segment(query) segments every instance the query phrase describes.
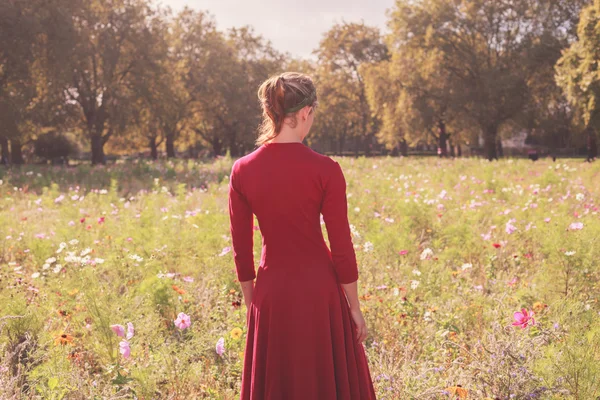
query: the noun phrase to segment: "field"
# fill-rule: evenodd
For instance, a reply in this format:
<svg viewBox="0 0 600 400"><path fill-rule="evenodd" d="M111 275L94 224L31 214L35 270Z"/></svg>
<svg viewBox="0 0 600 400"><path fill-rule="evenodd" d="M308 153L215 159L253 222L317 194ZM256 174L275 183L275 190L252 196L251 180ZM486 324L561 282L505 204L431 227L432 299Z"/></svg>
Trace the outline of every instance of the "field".
<svg viewBox="0 0 600 400"><path fill-rule="evenodd" d="M359 266L361 303L370 333L365 343L378 399L566 399L591 400L600 396L600 239L600 164L572 160L547 161L458 159L380 158L338 158L348 182L349 215ZM73 168L24 166L21 170L0 171L0 398L89 399L137 398L142 399L238 399L245 338L245 312L230 247L227 188L232 159L222 157L211 164L180 160L154 163L143 161L106 166ZM255 259L260 256L260 231L255 231ZM182 312L190 317L189 327L177 315ZM122 325L128 334L111 325Z"/></svg>

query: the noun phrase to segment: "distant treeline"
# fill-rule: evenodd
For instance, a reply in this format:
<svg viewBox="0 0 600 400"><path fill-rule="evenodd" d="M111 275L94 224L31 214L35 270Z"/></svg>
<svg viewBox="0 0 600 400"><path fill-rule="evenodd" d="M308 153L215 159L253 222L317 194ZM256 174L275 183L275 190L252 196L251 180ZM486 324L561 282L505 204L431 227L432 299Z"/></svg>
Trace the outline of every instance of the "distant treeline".
<svg viewBox="0 0 600 400"><path fill-rule="evenodd" d="M315 124L307 140L312 147L328 153L381 154L407 154L409 148L434 144L441 156L460 155L463 148L474 148L483 138L483 155L491 160L502 155L501 138L525 131L529 142L554 153L559 149L588 147L594 155L600 118L600 0L397 0L389 13L390 34L383 36L378 29L359 23L339 23L324 34L313 60L296 59L277 50L249 26L219 32L211 14L187 8L177 13L145 0L3 0L0 5L0 164L11 164L68 157L83 149L88 150L92 164L106 163L105 153L124 154L143 152L156 159L162 146L168 158L183 152L193 157L202 154L241 156L253 149L261 114L256 92L261 81L286 69L309 73L317 82L319 102Z"/></svg>

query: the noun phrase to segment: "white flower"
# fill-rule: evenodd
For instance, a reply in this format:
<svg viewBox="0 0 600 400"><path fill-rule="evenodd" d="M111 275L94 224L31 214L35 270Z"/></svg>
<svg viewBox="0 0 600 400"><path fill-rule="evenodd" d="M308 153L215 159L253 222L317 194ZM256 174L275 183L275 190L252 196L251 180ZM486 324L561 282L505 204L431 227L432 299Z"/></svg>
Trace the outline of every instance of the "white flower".
<svg viewBox="0 0 600 400"><path fill-rule="evenodd" d="M426 311L424 314L424 321L428 322L432 321L431 317L431 313L430 311Z"/></svg>
<svg viewBox="0 0 600 400"><path fill-rule="evenodd" d="M354 225L350 224L350 227L352 235L358 238L360 238L360 234L359 233Z"/></svg>
<svg viewBox="0 0 600 400"><path fill-rule="evenodd" d="M60 264L56 264L55 268L53 270L54 273L59 273L61 271L62 267Z"/></svg>
<svg viewBox="0 0 600 400"><path fill-rule="evenodd" d="M411 289L416 289L419 285L420 282L417 280L411 280Z"/></svg>
<svg viewBox="0 0 600 400"><path fill-rule="evenodd" d="M40 273L38 272L34 272L31 276L31 278L35 278L34 279L39 277L40 275Z"/></svg>
<svg viewBox="0 0 600 400"><path fill-rule="evenodd" d="M427 249L424 249L420 256L420 259L423 260L430 259L433 255L433 251L429 248L425 248Z"/></svg>
<svg viewBox="0 0 600 400"><path fill-rule="evenodd" d="M576 196L576 200L581 201L583 201L585 197L585 195L581 193L578 193Z"/></svg>
<svg viewBox="0 0 600 400"><path fill-rule="evenodd" d="M82 256L82 257L88 254L92 251L91 248L84 248L86 249L82 250L80 256Z"/></svg>
<svg viewBox="0 0 600 400"><path fill-rule="evenodd" d="M143 260L143 258L135 254L133 254L129 256L129 258L134 260L138 262L144 261Z"/></svg>
<svg viewBox="0 0 600 400"><path fill-rule="evenodd" d="M50 264L51 264L55 262L56 262L57 259L55 257L51 257L49 258L44 262Z"/></svg>
<svg viewBox="0 0 600 400"><path fill-rule="evenodd" d="M373 250L374 248L373 244L370 242L365 242L364 246L364 250L365 252L369 252Z"/></svg>
<svg viewBox="0 0 600 400"><path fill-rule="evenodd" d="M420 276L421 274L421 272L419 270L415 269L411 272L415 275Z"/></svg>
<svg viewBox="0 0 600 400"><path fill-rule="evenodd" d="M468 269L472 268L472 264L470 263L466 263L462 265L461 268L463 271Z"/></svg>
<svg viewBox="0 0 600 400"><path fill-rule="evenodd" d="M569 251L565 252L565 255L568 256L572 256L576 254L576 252L574 251Z"/></svg>
<svg viewBox="0 0 600 400"><path fill-rule="evenodd" d="M394 296L398 296L399 294L399 290L398 288L394 288L393 290L393 294Z"/></svg>
<svg viewBox="0 0 600 400"><path fill-rule="evenodd" d="M356 207L355 206L354 211L358 213L359 211L360 213L360 208L358 207Z"/></svg>
<svg viewBox="0 0 600 400"><path fill-rule="evenodd" d="M49 268L50 266L50 264L46 263L44 265L43 263L42 269L45 270Z"/></svg>
<svg viewBox="0 0 600 400"><path fill-rule="evenodd" d="M76 239L72 239L72 240L68 242L71 245L75 245L79 243L80 242ZM61 245L62 247L62 242Z"/></svg>

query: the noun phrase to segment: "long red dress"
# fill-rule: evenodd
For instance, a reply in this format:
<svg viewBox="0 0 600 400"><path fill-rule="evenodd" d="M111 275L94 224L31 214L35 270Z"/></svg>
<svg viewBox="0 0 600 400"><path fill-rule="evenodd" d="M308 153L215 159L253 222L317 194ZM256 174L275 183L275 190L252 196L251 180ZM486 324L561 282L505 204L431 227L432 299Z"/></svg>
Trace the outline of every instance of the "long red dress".
<svg viewBox="0 0 600 400"><path fill-rule="evenodd" d="M229 195L230 224L236 270L239 281L256 279L252 302L248 313L247 332L240 400L370 400L376 398L363 345L356 340L356 329L341 283L351 283L358 279L357 265L347 215L346 182L340 165L329 157L319 154L300 142L290 143L267 143L235 162L230 176ZM262 252L257 274L254 269L253 244L254 218L256 214L262 237ZM320 213L325 223L331 248L327 247L321 230Z"/></svg>

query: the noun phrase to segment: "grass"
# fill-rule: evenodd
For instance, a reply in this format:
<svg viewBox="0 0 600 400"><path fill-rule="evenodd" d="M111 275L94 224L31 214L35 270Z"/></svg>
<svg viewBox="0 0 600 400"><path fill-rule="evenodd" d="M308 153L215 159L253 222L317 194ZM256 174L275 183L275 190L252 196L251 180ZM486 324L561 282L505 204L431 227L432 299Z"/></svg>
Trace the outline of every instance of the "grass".
<svg viewBox="0 0 600 400"><path fill-rule="evenodd" d="M492 163L477 159L442 160L430 158L338 158L348 182L349 215L359 265L361 304L371 333L365 344L378 399L565 399L590 400L600 395L599 237L600 164L571 160L550 161L506 160ZM233 160L221 158L209 164L191 161L129 162L103 167L79 166L75 168L25 166L19 170L0 171L0 398L97 399L111 398L168 399L183 398L238 399L245 338L245 311L231 256L227 204L227 180ZM119 353L121 339L110 327L130 323L135 327L128 358ZM534 312L535 325L513 327L514 313L524 308ZM191 327L180 331L173 322L182 311L191 317ZM221 336L226 344L224 354L217 354L215 346ZM260 256L260 232L255 233L255 258Z"/></svg>

